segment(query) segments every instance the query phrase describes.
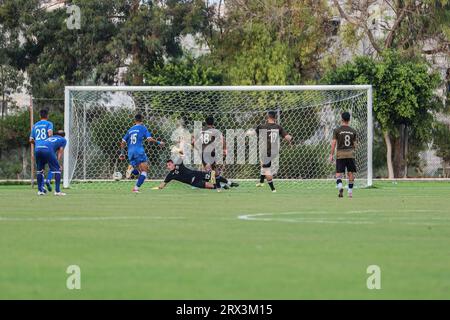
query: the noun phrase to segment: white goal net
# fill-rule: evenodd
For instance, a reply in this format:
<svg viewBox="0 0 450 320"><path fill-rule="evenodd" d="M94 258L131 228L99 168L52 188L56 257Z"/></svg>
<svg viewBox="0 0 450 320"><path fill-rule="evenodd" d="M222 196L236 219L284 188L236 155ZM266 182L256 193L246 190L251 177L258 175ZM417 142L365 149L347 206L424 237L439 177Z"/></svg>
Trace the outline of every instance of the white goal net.
<svg viewBox="0 0 450 320"><path fill-rule="evenodd" d="M224 177L251 182L257 181L260 174L257 152L251 145L251 138L243 134L265 122L266 111L276 111L277 121L293 138L292 143L281 141L276 176L277 182L289 186L305 186L314 188L322 186L333 187L335 164L328 162L333 129L340 124L340 114L346 110L352 114L351 126L357 130L358 140L356 155L357 169L357 187L364 187L372 184L372 92L370 86L235 86L230 87L66 87L65 104L65 130L68 141L64 159L64 187L89 186L95 187L131 185L132 180L126 179L125 174L128 165L127 161L118 161L119 143L126 132L133 124L134 115L140 112L144 117L144 123L154 137L167 143L164 148L150 143L145 145L150 169L148 176L150 180L161 180L167 175L165 164L178 141L174 137L174 132L181 130L194 134L195 128L201 126L207 116L215 117L215 127L223 133L230 156L223 165ZM201 169L195 160L193 151L187 160L189 167ZM118 182L116 172L122 173L123 178ZM230 132L235 135L227 137Z"/></svg>

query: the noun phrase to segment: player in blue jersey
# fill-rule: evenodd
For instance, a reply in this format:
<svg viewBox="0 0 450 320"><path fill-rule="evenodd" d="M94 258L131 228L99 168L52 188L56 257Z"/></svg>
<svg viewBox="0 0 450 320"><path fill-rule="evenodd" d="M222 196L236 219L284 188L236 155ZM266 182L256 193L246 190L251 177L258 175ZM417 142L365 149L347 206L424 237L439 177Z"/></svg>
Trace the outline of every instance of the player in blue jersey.
<svg viewBox="0 0 450 320"><path fill-rule="evenodd" d="M31 130L30 137L29 139L31 143L35 145L35 148L48 138L53 135L53 123L48 120L48 110L42 109L40 112L40 120L34 124ZM51 186L49 182L53 178L50 170L47 179L47 187L50 186L49 191L51 191Z"/></svg>
<svg viewBox="0 0 450 320"><path fill-rule="evenodd" d="M53 136L53 123L48 120L48 110L42 109L44 110L40 110L40 121L36 122L33 126L31 130L30 137L30 143L34 143L36 147L37 146L39 145L49 137Z"/></svg>
<svg viewBox="0 0 450 320"><path fill-rule="evenodd" d="M61 176L61 167L59 162L62 158L65 147L67 143L66 139L64 138L65 134L64 131L58 131L56 135L50 137L36 145L35 150L35 154L37 169L38 195L45 195L44 182L44 170L46 165L48 164L50 170L53 174L55 178L55 196L65 196L66 194L61 192L60 188Z"/></svg>
<svg viewBox="0 0 450 320"><path fill-rule="evenodd" d="M139 176L135 185L132 191L135 193L139 193L139 189L145 181L149 169L147 161L148 159L144 147L144 141L153 142L160 146L164 146L164 142L154 139L143 123L143 117L140 113L135 116L135 125L128 130L121 142L121 152L119 157L120 161L125 159L125 146L128 146L128 157L129 163L134 167L133 174Z"/></svg>

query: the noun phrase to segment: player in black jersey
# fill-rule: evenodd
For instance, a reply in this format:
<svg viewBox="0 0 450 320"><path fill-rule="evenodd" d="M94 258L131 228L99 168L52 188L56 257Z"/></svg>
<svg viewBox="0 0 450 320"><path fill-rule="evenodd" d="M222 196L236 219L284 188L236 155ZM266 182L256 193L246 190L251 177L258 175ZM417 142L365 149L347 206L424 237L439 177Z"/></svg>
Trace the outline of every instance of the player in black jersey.
<svg viewBox="0 0 450 320"><path fill-rule="evenodd" d="M266 119L266 123L262 124L257 127L255 131L259 139L267 139L267 157L270 158L273 152L272 147L272 143L277 142L280 136L287 141L291 143L292 136L287 133L282 126L276 123L276 113L273 111L268 111ZM258 187L262 186L266 178L272 192L276 192L273 182L272 164L271 161L265 163L261 159L261 164L260 183L256 185Z"/></svg>
<svg viewBox="0 0 450 320"><path fill-rule="evenodd" d="M211 182L214 183L218 182L222 184L226 190L229 187L236 187L240 185L235 182L231 182L222 176L223 169L223 165L217 164L219 155L216 152L216 148L218 147L222 148L224 157L226 154L226 146L225 141L222 134L220 130L216 129L214 125L214 118L211 116L207 116L205 120L206 126L202 128L202 130L199 137L201 145L202 159L203 170L211 174ZM195 141L194 144L195 147Z"/></svg>
<svg viewBox="0 0 450 320"><path fill-rule="evenodd" d="M168 183L173 180L188 184L192 186L197 188L212 189L220 189L220 182L216 181L215 184L210 181L211 177L210 172L198 171L187 168L181 161L179 164L175 164L173 160L169 159L166 164L166 166L169 171L164 181L160 185L160 186L152 189L161 189L165 188Z"/></svg>
<svg viewBox="0 0 450 320"><path fill-rule="evenodd" d="M357 170L355 158L355 152L357 144L357 131L349 125L351 116L349 112L344 112L341 116L342 121L340 126L334 129L331 145L330 162L333 162L334 155L336 149L336 181L339 192L338 197L343 198L343 188L342 177L347 171L348 179L348 195L351 199L353 192L353 188L355 177Z"/></svg>

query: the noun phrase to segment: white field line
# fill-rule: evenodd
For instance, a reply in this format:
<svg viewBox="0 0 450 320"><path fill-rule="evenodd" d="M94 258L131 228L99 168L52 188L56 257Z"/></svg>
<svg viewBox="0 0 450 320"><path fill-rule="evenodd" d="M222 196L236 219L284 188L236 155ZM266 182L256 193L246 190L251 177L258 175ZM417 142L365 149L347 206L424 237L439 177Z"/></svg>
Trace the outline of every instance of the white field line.
<svg viewBox="0 0 450 320"><path fill-rule="evenodd" d="M28 221L32 222L41 221L98 221L128 220L180 220L187 219L184 217L174 217L152 216L107 216L85 217L78 217L74 216L66 217L4 217L0 216L0 221Z"/></svg>
<svg viewBox="0 0 450 320"><path fill-rule="evenodd" d="M401 216L385 215L389 213L385 211L367 210L363 210L361 211L353 211L340 214L333 214L329 212L320 211L300 212L263 213L247 214L242 214L237 217L239 220L254 221L279 222L298 223L307 223L350 224L365 224L388 223L398 223L412 225L449 225L445 222L450 222L450 217L440 217L428 216L417 217ZM402 210L396 212L405 214L415 212L419 213L424 212L430 212L426 210ZM287 215L297 215L297 217L286 218ZM441 211L438 213L446 213L446 211ZM326 217L322 215L326 213ZM378 216L372 215L374 214L378 214ZM371 214L368 216L365 214Z"/></svg>

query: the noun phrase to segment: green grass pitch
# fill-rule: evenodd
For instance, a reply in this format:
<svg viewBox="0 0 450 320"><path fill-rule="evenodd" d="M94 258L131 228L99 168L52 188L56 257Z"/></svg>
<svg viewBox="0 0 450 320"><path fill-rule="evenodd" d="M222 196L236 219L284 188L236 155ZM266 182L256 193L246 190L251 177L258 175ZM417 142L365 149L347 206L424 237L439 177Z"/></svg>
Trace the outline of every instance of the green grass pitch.
<svg viewBox="0 0 450 320"><path fill-rule="evenodd" d="M278 193L272 195L267 187L258 189L251 185L220 193L207 190L195 190L174 184L163 190L149 190L155 183L144 184L140 195L131 194L128 190L69 190L65 199L52 196L38 197L29 186L0 186L0 298L79 299L101 298L137 299L347 299L450 298L450 182L401 183L376 183L375 188L355 190L353 199L337 199L336 189L308 190L278 185ZM68 265L78 265L81 269L81 290L67 290L66 284ZM366 285L368 265L378 265L381 269L381 290L369 290Z"/></svg>

